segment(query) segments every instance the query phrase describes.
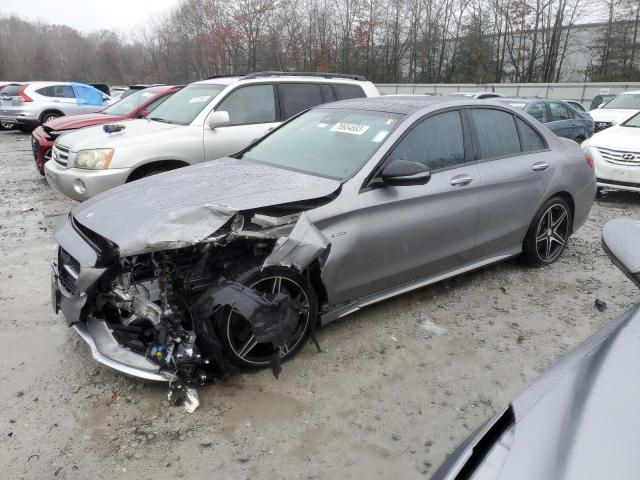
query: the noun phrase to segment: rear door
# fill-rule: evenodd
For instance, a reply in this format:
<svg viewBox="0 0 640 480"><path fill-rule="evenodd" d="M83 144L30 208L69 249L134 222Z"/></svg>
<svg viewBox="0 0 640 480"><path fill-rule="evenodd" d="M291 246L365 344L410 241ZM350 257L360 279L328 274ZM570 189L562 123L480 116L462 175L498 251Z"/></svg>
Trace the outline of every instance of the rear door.
<svg viewBox="0 0 640 480"><path fill-rule="evenodd" d="M551 122L547 124L547 125L556 135L570 139L574 139L580 136L580 130L575 118L574 113L566 106L559 102L550 101L548 104L551 115Z"/></svg>
<svg viewBox="0 0 640 480"><path fill-rule="evenodd" d="M64 115L74 115L84 113L82 109L78 105L73 88L69 85L63 84L58 85L54 85L50 87L52 106L61 110Z"/></svg>
<svg viewBox="0 0 640 480"><path fill-rule="evenodd" d="M532 218L549 187L555 171L555 166L550 160L549 150L545 140L532 125L510 112L502 109L474 107L466 110L474 134L475 156L477 157L482 187L479 203L479 215L476 257L483 257L520 244L523 240Z"/></svg>
<svg viewBox="0 0 640 480"><path fill-rule="evenodd" d="M214 111L226 111L231 119L229 125L211 130L205 125L203 133L204 137L204 161L211 160L239 152L255 140L260 138L279 124L279 117L274 84L269 83L263 84L253 84L240 87L232 91L215 107Z"/></svg>
<svg viewBox="0 0 640 480"><path fill-rule="evenodd" d="M470 163L471 148L465 137L462 118L457 108L445 112L433 114L417 122L413 127L393 148L385 160L385 165L398 159L422 163L431 171L431 177L427 183L420 185L391 186L374 183L359 194L362 248L358 253L362 271L366 271L368 284L359 288L367 291L349 292L354 296L375 292L461 265L472 259L475 242L480 182L477 164Z"/></svg>

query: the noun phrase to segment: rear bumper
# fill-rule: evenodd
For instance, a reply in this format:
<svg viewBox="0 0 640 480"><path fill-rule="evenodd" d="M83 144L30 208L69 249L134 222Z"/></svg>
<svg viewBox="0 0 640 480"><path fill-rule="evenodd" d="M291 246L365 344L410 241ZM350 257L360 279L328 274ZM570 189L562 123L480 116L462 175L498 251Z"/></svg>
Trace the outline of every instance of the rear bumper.
<svg viewBox="0 0 640 480"><path fill-rule="evenodd" d="M49 184L67 196L78 201L83 201L112 188L126 183L132 169L116 169L94 170L71 168L64 168L52 160L45 163L45 175ZM79 191L76 184L80 182L84 185L84 191Z"/></svg>

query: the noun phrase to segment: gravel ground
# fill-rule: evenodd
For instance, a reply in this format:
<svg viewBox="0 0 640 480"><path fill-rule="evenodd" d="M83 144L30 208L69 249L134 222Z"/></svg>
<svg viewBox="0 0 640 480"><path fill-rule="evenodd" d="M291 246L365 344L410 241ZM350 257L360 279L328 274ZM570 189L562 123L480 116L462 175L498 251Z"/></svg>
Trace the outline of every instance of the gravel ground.
<svg viewBox="0 0 640 480"><path fill-rule="evenodd" d="M311 345L287 365L278 381L267 371L244 375L200 389L201 408L189 415L180 407L168 406L166 386L125 377L94 362L84 342L50 308L48 263L56 251L51 234L58 220L74 203L51 189L33 167L28 134L0 131L0 464L6 479L166 478L297 479L423 478L437 467L455 446L563 354L630 305L638 292L609 262L600 248L600 230L605 220L622 215L639 215L640 195L612 192L594 205L588 222L571 240L562 258L550 268L532 270L512 261L413 292L369 308L317 331L324 353L317 353ZM608 303L608 309L601 313L593 306L596 297Z"/></svg>

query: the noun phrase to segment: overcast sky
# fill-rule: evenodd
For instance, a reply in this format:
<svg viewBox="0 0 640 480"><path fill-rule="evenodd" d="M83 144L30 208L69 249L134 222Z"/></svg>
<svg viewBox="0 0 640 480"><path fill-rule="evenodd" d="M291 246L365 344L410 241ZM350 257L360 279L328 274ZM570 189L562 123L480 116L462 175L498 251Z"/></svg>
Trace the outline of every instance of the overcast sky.
<svg viewBox="0 0 640 480"><path fill-rule="evenodd" d="M165 12L172 7L179 3L179 0L39 0L0 0L0 16L15 14L25 19L36 20L52 24L66 24L84 32L88 32L98 29L116 30L125 33L154 16Z"/></svg>

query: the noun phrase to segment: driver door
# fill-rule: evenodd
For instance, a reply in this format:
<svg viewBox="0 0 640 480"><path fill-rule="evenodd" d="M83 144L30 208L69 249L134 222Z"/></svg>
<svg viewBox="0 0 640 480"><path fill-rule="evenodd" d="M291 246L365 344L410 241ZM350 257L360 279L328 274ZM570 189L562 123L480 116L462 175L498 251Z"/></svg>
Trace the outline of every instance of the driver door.
<svg viewBox="0 0 640 480"><path fill-rule="evenodd" d="M351 285L343 285L348 291L342 292L345 298L355 298L434 274L462 265L473 259L478 212L480 180L477 165L472 163L470 143L465 134L460 112L454 109L419 120L391 151L385 161L385 166L396 159L424 163L432 174L426 184L397 186L385 185L376 179L358 195L361 225L361 247L356 254L361 272L366 272L367 282L363 284L361 277Z"/></svg>
<svg viewBox="0 0 640 480"><path fill-rule="evenodd" d="M228 112L230 119L229 125L210 129L205 121L203 134L204 152L204 161L212 160L237 153L278 125L274 91L274 86L270 84L255 84L238 88L232 91L215 107L215 111L224 111Z"/></svg>

